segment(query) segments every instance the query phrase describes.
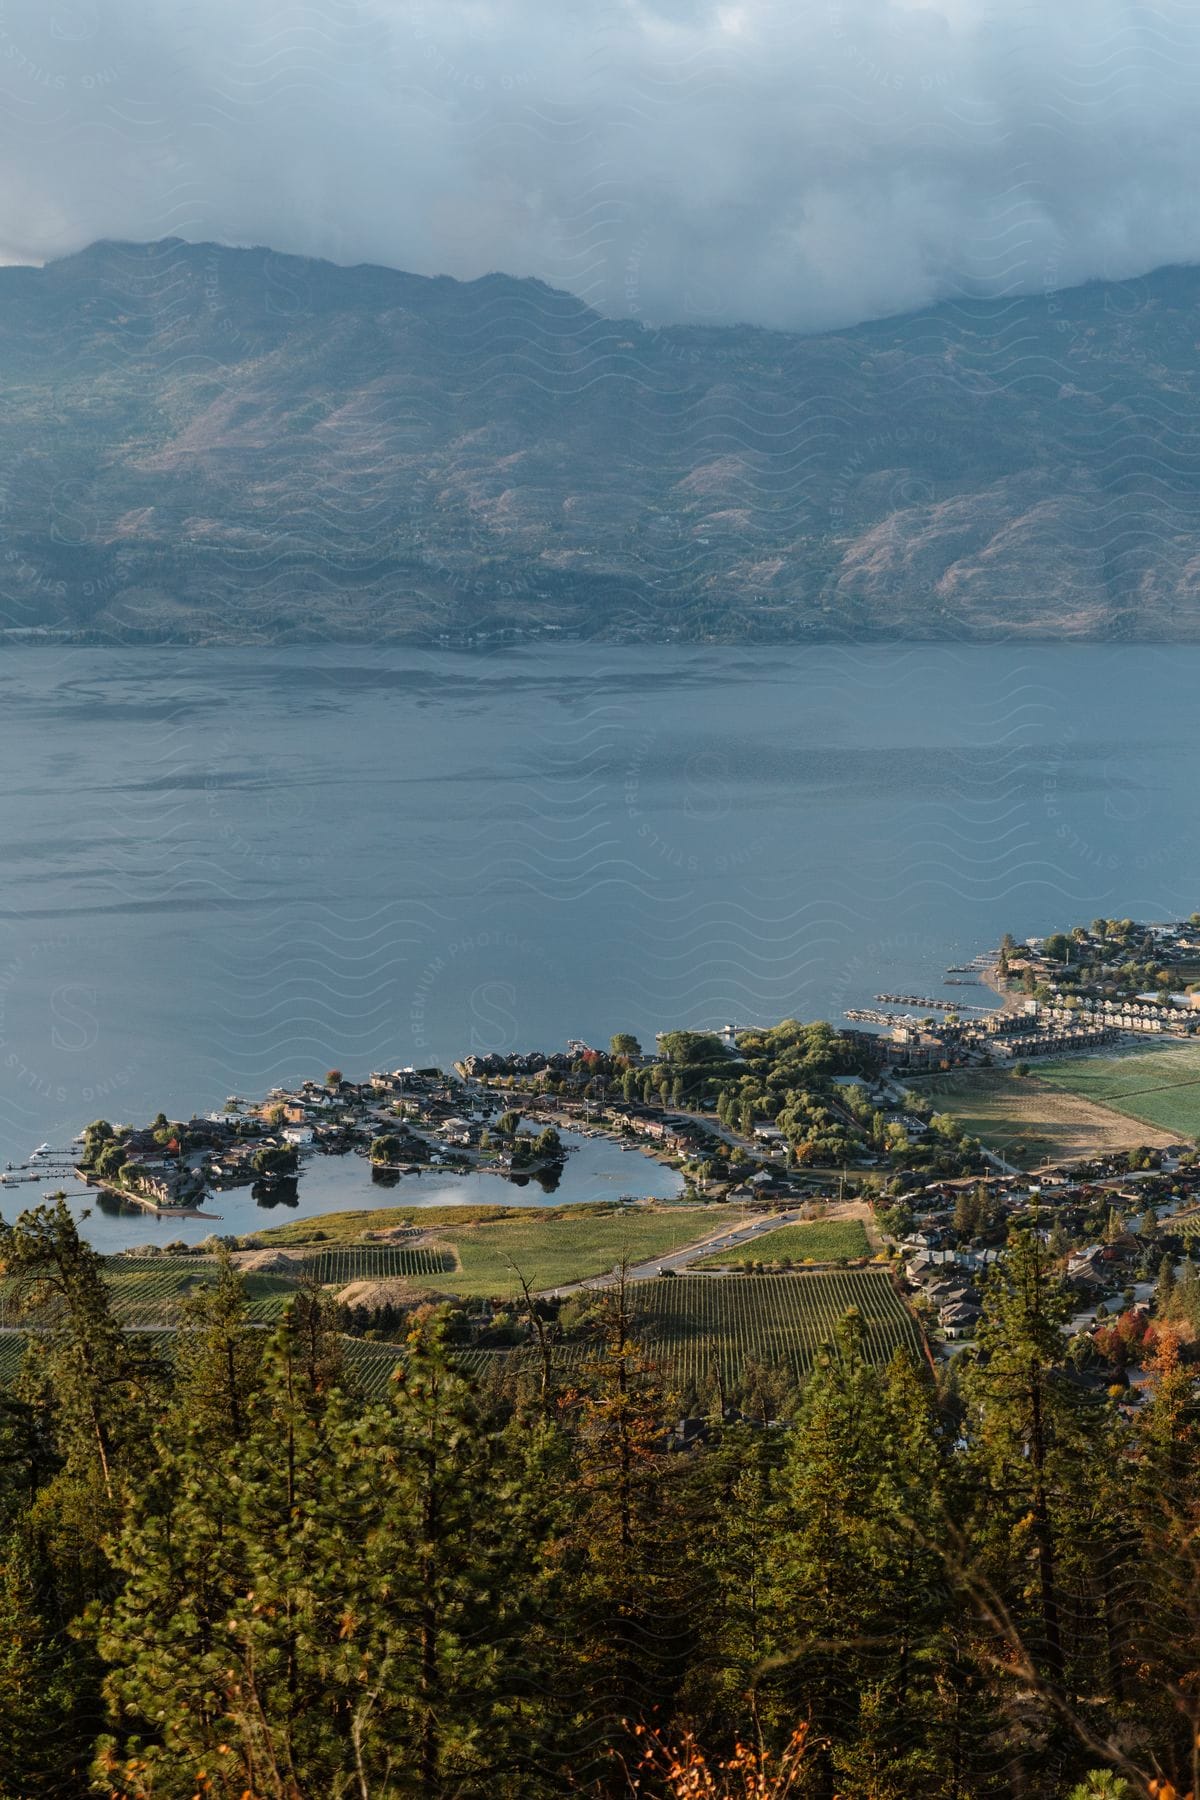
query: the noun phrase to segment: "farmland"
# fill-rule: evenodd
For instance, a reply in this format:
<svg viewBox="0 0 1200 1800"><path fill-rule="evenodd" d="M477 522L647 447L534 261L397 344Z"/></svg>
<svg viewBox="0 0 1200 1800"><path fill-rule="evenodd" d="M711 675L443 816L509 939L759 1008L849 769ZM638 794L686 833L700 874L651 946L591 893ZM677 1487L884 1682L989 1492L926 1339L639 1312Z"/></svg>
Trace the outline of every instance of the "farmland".
<svg viewBox="0 0 1200 1800"><path fill-rule="evenodd" d="M639 1283L633 1288L634 1336L647 1355L671 1381L704 1380L718 1361L727 1379L739 1378L749 1363L786 1367L797 1377L810 1370L847 1311L855 1309L862 1321L865 1353L876 1363L886 1362L897 1348L922 1357L924 1349L920 1328L882 1271L855 1270L762 1276L745 1275L662 1278ZM368 1391L382 1392L400 1351L383 1345L365 1344L348 1350L350 1365ZM534 1365L536 1353L525 1351L465 1351L455 1357L466 1373L479 1375L514 1364ZM576 1368L598 1354L594 1346L575 1344L555 1347L554 1358L559 1368Z"/></svg>
<svg viewBox="0 0 1200 1800"><path fill-rule="evenodd" d="M1039 1065L1039 1075L1021 1077L1008 1070L962 1070L932 1079L914 1079L908 1084L930 1101L936 1111L951 1114L964 1131L1019 1168L1030 1169L1047 1162L1078 1160L1147 1144L1156 1145L1176 1141L1170 1133L1132 1119L1109 1103L1049 1078L1045 1070L1057 1068L1085 1069L1095 1059L1088 1058L1055 1065Z"/></svg>
<svg viewBox="0 0 1200 1800"><path fill-rule="evenodd" d="M1113 1110L1151 1128L1139 1131L1139 1141L1172 1142L1200 1137L1200 1043L1188 1042L1149 1047L1136 1047L1113 1055L1066 1058L1038 1065L1039 1079L1059 1090Z"/></svg>
<svg viewBox="0 0 1200 1800"><path fill-rule="evenodd" d="M434 1279L457 1269L457 1258L451 1248L439 1246L402 1247L382 1244L360 1244L329 1247L295 1260L296 1273L325 1286L343 1287L355 1281L378 1279Z"/></svg>
<svg viewBox="0 0 1200 1800"><path fill-rule="evenodd" d="M825 1262L866 1257L871 1251L864 1225L860 1219L833 1219L783 1226L750 1242L697 1261L693 1266L699 1269L746 1266L752 1262L779 1263Z"/></svg>
<svg viewBox="0 0 1200 1800"><path fill-rule="evenodd" d="M740 1209L720 1206L628 1207L593 1205L564 1208L531 1207L506 1209L441 1208L436 1218L415 1216L430 1227L431 1249L448 1260L427 1275L412 1274L409 1281L449 1295L509 1296L519 1291L518 1271L539 1291L607 1274L622 1260L651 1261L742 1221ZM256 1243L299 1245L303 1226L256 1234ZM310 1239L330 1222L324 1218L305 1222ZM321 1246L320 1255L328 1258L336 1246Z"/></svg>
<svg viewBox="0 0 1200 1800"><path fill-rule="evenodd" d="M748 1360L785 1365L802 1374L831 1340L838 1321L853 1307L863 1322L865 1353L875 1362L885 1362L898 1346L921 1354L921 1331L884 1272L856 1270L788 1275L662 1278L637 1285L635 1296L637 1334L655 1354L671 1364L678 1376L698 1376L712 1365L714 1345L728 1373L738 1372Z"/></svg>
<svg viewBox="0 0 1200 1800"><path fill-rule="evenodd" d="M649 1359L660 1365L668 1381L704 1380L718 1362L727 1379L738 1379L750 1362L787 1368L798 1377L810 1369L847 1311L854 1308L862 1321L865 1352L872 1361L884 1363L898 1347L920 1357L924 1349L920 1329L882 1270L851 1270L777 1275L688 1276L647 1280L633 1285L634 1335ZM364 1394L383 1394L402 1352L397 1346L345 1337L343 1343L347 1369ZM454 1357L465 1373L479 1375L535 1363L535 1351L521 1350L460 1350ZM22 1335L0 1335L0 1386L14 1380L25 1345ZM598 1354L594 1345L580 1343L555 1346L554 1359L560 1369L578 1368ZM250 1302L250 1320L267 1324L281 1312L287 1293L279 1292ZM172 1332L147 1335L168 1353L175 1347ZM148 1305L142 1321L153 1325L156 1309L162 1318L162 1300Z"/></svg>

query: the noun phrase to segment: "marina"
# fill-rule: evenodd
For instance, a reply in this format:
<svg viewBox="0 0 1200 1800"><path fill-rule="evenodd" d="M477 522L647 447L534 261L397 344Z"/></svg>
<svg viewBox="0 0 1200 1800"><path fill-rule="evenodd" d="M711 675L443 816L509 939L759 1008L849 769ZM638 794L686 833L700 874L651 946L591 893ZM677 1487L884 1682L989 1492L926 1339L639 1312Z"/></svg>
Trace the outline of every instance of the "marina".
<svg viewBox="0 0 1200 1800"><path fill-rule="evenodd" d="M920 1008L924 1011L958 1012L967 1011L986 1012L994 1009L988 1007L919 995L880 993L874 997L881 1004Z"/></svg>

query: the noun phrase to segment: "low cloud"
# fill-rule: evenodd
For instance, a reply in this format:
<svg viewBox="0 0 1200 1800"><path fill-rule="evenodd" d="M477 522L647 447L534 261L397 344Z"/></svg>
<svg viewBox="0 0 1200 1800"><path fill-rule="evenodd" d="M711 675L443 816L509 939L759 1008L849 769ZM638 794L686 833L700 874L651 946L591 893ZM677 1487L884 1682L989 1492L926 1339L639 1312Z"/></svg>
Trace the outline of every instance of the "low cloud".
<svg viewBox="0 0 1200 1800"><path fill-rule="evenodd" d="M1193 191L1200 150L1200 10L1186 2L1149 7L1110 0L934 0L923 6L872 0L727 0L587 0L192 0L181 9L140 0L0 0L0 258L35 261L74 250L101 236L207 238L469 278L497 268L571 289L600 310L649 322L746 320L801 330L841 325L963 295L1036 292L1200 258L1200 206Z"/></svg>

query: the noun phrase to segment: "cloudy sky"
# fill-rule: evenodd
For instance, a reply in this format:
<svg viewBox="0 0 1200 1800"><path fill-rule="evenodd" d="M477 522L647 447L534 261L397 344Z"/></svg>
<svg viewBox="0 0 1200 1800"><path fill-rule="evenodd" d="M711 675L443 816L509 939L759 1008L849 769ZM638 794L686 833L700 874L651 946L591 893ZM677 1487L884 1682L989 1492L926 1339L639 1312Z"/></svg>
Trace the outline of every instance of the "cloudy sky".
<svg viewBox="0 0 1200 1800"><path fill-rule="evenodd" d="M1123 277L1200 255L1200 9L1193 0L927 0L77 0L0 0L0 257L40 261L105 236L206 238L467 277L498 268L572 289L601 310L655 322L740 319L805 330L906 310L951 294L1051 290L1091 277Z"/></svg>

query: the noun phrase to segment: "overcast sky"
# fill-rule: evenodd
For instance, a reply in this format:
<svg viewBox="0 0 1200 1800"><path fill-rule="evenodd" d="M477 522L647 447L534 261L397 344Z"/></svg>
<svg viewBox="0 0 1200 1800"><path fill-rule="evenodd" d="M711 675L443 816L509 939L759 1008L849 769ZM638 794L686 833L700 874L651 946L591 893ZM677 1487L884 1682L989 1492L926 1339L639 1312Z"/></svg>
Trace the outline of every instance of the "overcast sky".
<svg viewBox="0 0 1200 1800"><path fill-rule="evenodd" d="M607 311L655 322L742 319L803 330L901 311L959 293L1039 291L1200 258L1200 5L1191 0L1148 6L1111 0L727 0L45 0L0 0L0 253L8 260L43 260L104 236L209 238L468 278L493 269L540 276Z"/></svg>

